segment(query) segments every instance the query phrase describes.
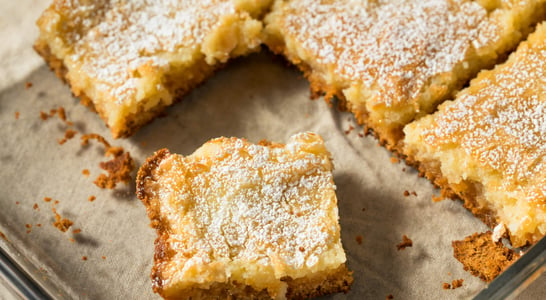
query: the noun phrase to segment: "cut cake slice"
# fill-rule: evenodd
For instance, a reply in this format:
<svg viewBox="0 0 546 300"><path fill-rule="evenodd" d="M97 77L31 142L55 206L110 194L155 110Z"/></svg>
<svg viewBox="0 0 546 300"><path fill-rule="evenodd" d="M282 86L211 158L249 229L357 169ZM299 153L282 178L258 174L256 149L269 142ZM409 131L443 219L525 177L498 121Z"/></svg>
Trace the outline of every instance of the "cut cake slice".
<svg viewBox="0 0 546 300"><path fill-rule="evenodd" d="M271 13L265 17L265 43L273 52L282 54L301 69L310 81L313 96L326 93L326 99L336 96L344 107L354 113L358 121L370 128L389 149L400 150L404 125L433 111L439 103L449 98L481 70L492 66L524 38L538 20L544 19L545 0L524 1L408 0L373 1L295 0L291 1L275 0Z"/></svg>
<svg viewBox="0 0 546 300"><path fill-rule="evenodd" d="M410 124L404 130L406 134L404 151L410 163L418 164L421 171L449 194L458 196L465 201L465 206L491 227L499 226L496 231L502 232L504 225L508 231L513 246L517 247L536 242L546 234L546 23L543 23L509 58L506 63L497 66L494 70L481 72L456 98L441 105L438 112Z"/></svg>
<svg viewBox="0 0 546 300"><path fill-rule="evenodd" d="M319 136L310 132L293 136L287 145L262 142L257 145L238 138L220 138L209 141L189 156L171 154L166 148L157 152L138 170L137 191L158 234L152 274L154 290L165 298L202 299L224 298L263 299L301 299L348 290L353 279L345 264L346 258L341 242L337 203L330 154Z"/></svg>
<svg viewBox="0 0 546 300"><path fill-rule="evenodd" d="M149 1L145 0L127 1L118 0L70 1L56 0L43 14L37 22L40 32L35 48L55 71L58 76L69 83L75 96L80 97L83 103L94 108L105 122L115 138L130 136L140 127L160 114L168 106L202 82L230 58L260 50L262 23L253 17L259 17L270 4L271 0L203 0L179 1L165 0Z"/></svg>

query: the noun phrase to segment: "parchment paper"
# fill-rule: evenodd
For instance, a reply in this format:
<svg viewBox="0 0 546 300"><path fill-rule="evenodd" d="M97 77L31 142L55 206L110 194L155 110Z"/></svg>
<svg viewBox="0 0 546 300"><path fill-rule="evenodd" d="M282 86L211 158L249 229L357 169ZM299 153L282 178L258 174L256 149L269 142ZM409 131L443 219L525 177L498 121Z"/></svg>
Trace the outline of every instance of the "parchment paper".
<svg viewBox="0 0 546 300"><path fill-rule="evenodd" d="M234 61L178 104L167 110L167 116L156 120L129 139L113 140L103 122L71 96L69 88L56 78L30 48L37 34L34 22L49 1L16 1L1 0L0 5L0 135L2 142L0 154L2 193L0 197L0 230L8 238L0 243L48 292L61 299L154 299L149 276L153 255L155 232L150 228L144 207L134 194L134 181L128 186L123 185L112 191L99 189L92 182L100 173L99 162L106 160L99 145L82 148L78 136L61 146L57 142L68 128L57 118L41 121L40 112L63 106L78 132L103 134L114 146L122 146L129 151L139 165L156 150L165 147L176 153L189 154L207 140L221 136L244 137L253 142L265 139L284 143L290 135L303 131L313 131L322 135L333 156L343 242L355 280L350 293L331 296L324 299L383 299L391 293L395 299L447 299L470 298L486 286L483 282L467 273L453 257L451 242L488 229L463 208L460 202L448 200L433 204L431 197L436 192L428 181L418 177L416 171L402 163L392 163L390 154L371 137L360 137L361 130L349 113L341 113L320 100L310 102L307 81L282 60L267 53L255 55ZM54 227L53 202L43 202L44 196L60 201L55 207L61 215L75 221L70 231L63 233ZM546 297L545 279L541 277L519 298L538 299ZM443 290L442 283L463 278L463 286L454 290ZM413 246L399 252L396 246L405 234L413 241ZM88 178L82 174L82 169L90 169ZM404 191L415 192L417 195L404 196ZM94 202L87 201L90 195L97 196ZM357 243L356 236L362 236L362 244ZM71 233L79 227L82 233ZM24 88L29 81L33 87ZM26 224L32 225L28 234ZM0 299L4 295L0 285Z"/></svg>

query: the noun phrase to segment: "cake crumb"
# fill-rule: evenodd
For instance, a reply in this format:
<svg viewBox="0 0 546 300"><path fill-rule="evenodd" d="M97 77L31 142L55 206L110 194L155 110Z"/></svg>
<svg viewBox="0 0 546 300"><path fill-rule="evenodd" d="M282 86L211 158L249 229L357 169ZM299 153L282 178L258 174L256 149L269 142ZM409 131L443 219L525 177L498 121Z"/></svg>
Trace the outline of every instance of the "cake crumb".
<svg viewBox="0 0 546 300"><path fill-rule="evenodd" d="M65 232L73 225L73 221L70 220L66 218L62 218L60 214L57 212L55 208L52 208L52 210L55 215L55 220L56 220L53 224L56 228L63 232Z"/></svg>
<svg viewBox="0 0 546 300"><path fill-rule="evenodd" d="M82 174L87 177L89 177L90 173L91 172L87 169L83 169L85 170L82 170Z"/></svg>
<svg viewBox="0 0 546 300"><path fill-rule="evenodd" d="M33 208L34 210L38 210L39 208L38 204L36 203L34 203Z"/></svg>
<svg viewBox="0 0 546 300"><path fill-rule="evenodd" d="M57 109L53 108L51 110L50 108L49 117L54 117L57 113Z"/></svg>
<svg viewBox="0 0 546 300"><path fill-rule="evenodd" d="M7 241L7 239L6 235L2 232L0 230L0 238L2 238L2 239Z"/></svg>
<svg viewBox="0 0 546 300"><path fill-rule="evenodd" d="M453 290L454 289L461 287L463 285L463 281L465 280L461 279L456 279L454 280L453 280L451 285Z"/></svg>
<svg viewBox="0 0 546 300"><path fill-rule="evenodd" d="M58 115L58 116L61 120L66 122L67 121L66 114L64 107L60 106L57 111Z"/></svg>
<svg viewBox="0 0 546 300"><path fill-rule="evenodd" d="M412 247L412 240L410 239L405 235L403 235L403 241L401 243L397 244L397 249L399 250L403 250L408 247Z"/></svg>
<svg viewBox="0 0 546 300"><path fill-rule="evenodd" d="M391 300L394 299L394 296L391 294L387 295L386 298L387 300Z"/></svg>
<svg viewBox="0 0 546 300"><path fill-rule="evenodd" d="M82 230L78 228L79 229L75 229L72 231L74 234L78 234L81 233Z"/></svg>
<svg viewBox="0 0 546 300"><path fill-rule="evenodd" d="M105 138L98 134L92 133L90 134L85 134L81 136L81 141L82 139L81 145L84 146L88 145L90 140L94 139L103 144L106 149L110 148L111 146L106 140Z"/></svg>
<svg viewBox="0 0 546 300"><path fill-rule="evenodd" d="M391 164L392 163L394 164L399 163L399 159L396 157L392 156L393 157L390 157Z"/></svg>
<svg viewBox="0 0 546 300"><path fill-rule="evenodd" d="M111 160L105 162L101 162L98 166L109 174L100 174L93 183L99 187L105 189L112 189L116 187L117 183L122 182L127 183L131 181L131 173L134 169L135 165L134 161L128 152L124 152L124 153L115 157Z"/></svg>
<svg viewBox="0 0 546 300"><path fill-rule="evenodd" d="M15 119L18 120L20 116L20 112L19 111L15 111Z"/></svg>
<svg viewBox="0 0 546 300"><path fill-rule="evenodd" d="M88 260L87 256L82 256L82 260L87 261Z"/></svg>
<svg viewBox="0 0 546 300"><path fill-rule="evenodd" d="M365 137L364 136L364 134L360 133L358 133L358 136L361 138Z"/></svg>
<svg viewBox="0 0 546 300"><path fill-rule="evenodd" d="M442 195L438 196L432 195L432 201L435 202L439 202L443 200L445 198Z"/></svg>
<svg viewBox="0 0 546 300"><path fill-rule="evenodd" d="M357 235L355 239L358 244L361 245L363 241L363 239L362 235Z"/></svg>
<svg viewBox="0 0 546 300"><path fill-rule="evenodd" d="M63 139L59 140L58 141L59 144L62 145L68 141L69 140L73 138L77 133L77 131L71 129L67 129L65 132L65 135Z"/></svg>
<svg viewBox="0 0 546 300"><path fill-rule="evenodd" d="M25 88L26 90L30 89L33 85L33 83L31 82L26 82L25 84Z"/></svg>
<svg viewBox="0 0 546 300"><path fill-rule="evenodd" d="M405 190L404 192L404 196L407 197L410 195L409 191Z"/></svg>
<svg viewBox="0 0 546 300"><path fill-rule="evenodd" d="M417 197L418 196L416 192L414 191L412 191L411 194L412 195Z"/></svg>
<svg viewBox="0 0 546 300"><path fill-rule="evenodd" d="M27 229L26 234L27 232L27 234L31 232L32 226L31 224L25 224L25 226Z"/></svg>
<svg viewBox="0 0 546 300"><path fill-rule="evenodd" d="M443 289L446 290L447 290L451 289L451 285L449 283L445 283L444 281L443 285Z"/></svg>
<svg viewBox="0 0 546 300"><path fill-rule="evenodd" d="M44 121L48 119L49 117L49 115L42 111L40 113L40 118Z"/></svg>
<svg viewBox="0 0 546 300"><path fill-rule="evenodd" d="M43 224L39 223L35 225L38 227L42 227L42 225Z"/></svg>
<svg viewBox="0 0 546 300"><path fill-rule="evenodd" d="M362 208L362 212L366 211L366 208Z"/></svg>
<svg viewBox="0 0 546 300"><path fill-rule="evenodd" d="M16 201L15 204L18 205L21 203L18 201Z"/></svg>
<svg viewBox="0 0 546 300"><path fill-rule="evenodd" d="M96 200L96 197L93 195L92 195L88 197L88 201L90 202L94 202L92 201Z"/></svg>
<svg viewBox="0 0 546 300"><path fill-rule="evenodd" d="M402 172L405 172L406 170L406 168L404 166L402 169Z"/></svg>
<svg viewBox="0 0 546 300"><path fill-rule="evenodd" d="M69 241L73 243L75 243L75 239L71 238L69 238Z"/></svg>
<svg viewBox="0 0 546 300"><path fill-rule="evenodd" d="M461 241L453 241L452 246L454 250L454 256L458 261L462 263L465 271L469 271L472 275L476 276L487 282L491 282L495 278L520 257L512 250L503 245L501 241L493 242L491 230L484 233L475 233Z"/></svg>
<svg viewBox="0 0 546 300"><path fill-rule="evenodd" d="M43 201L44 199L44 202L51 202L52 200L52 198L48 197L44 197Z"/></svg>

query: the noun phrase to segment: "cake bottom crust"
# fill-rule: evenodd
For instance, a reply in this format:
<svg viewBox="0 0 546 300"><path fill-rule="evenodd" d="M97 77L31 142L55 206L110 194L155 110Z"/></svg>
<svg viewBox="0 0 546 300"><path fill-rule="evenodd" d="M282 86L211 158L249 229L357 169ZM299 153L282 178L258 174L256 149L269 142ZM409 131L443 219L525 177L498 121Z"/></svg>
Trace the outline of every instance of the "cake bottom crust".
<svg viewBox="0 0 546 300"><path fill-rule="evenodd" d="M480 203L483 198L483 187L481 183L468 180L463 180L457 184L450 184L441 171L439 162L433 161L419 161L410 155L406 155L405 159L407 164L418 169L419 175L428 179L437 187L441 189L441 197L446 198L459 199L463 201L463 206L492 229L498 224L496 212L485 206Z"/></svg>
<svg viewBox="0 0 546 300"><path fill-rule="evenodd" d="M352 273L347 268L345 264L341 264L337 269L327 270L309 275L305 277L294 279L287 277L280 279L287 284L286 299L307 299L340 292L348 292L353 281ZM261 290L257 290L247 285L234 281L229 281L224 283L214 283L206 288L196 287L178 290L161 290L157 291L166 299L253 299L273 299L266 289Z"/></svg>
<svg viewBox="0 0 546 300"><path fill-rule="evenodd" d="M173 103L168 105L163 104L159 104L148 110L144 110L140 106L137 112L129 115L122 126L115 128L110 127L107 123L107 119L106 108L96 103L81 90L74 90L66 76L68 71L62 60L55 56L45 41L39 40L34 45L35 52L42 56L52 71L54 71L57 77L71 86L73 95L80 98L80 103L88 107L94 112L98 113L110 129L114 138L122 138L132 136L141 127L149 123L162 114L166 107L182 100L182 97L204 82L207 79L217 70L223 68L226 64L209 65L204 61L195 66L196 71L192 81L176 80L176 76L172 76L172 78L168 78L166 83L173 97Z"/></svg>

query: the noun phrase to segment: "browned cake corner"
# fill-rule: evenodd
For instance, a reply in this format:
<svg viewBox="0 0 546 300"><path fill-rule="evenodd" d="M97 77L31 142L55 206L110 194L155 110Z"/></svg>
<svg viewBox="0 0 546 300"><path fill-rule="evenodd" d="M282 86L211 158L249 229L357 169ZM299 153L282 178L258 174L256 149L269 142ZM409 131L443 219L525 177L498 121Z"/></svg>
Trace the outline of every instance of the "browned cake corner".
<svg viewBox="0 0 546 300"><path fill-rule="evenodd" d="M454 251L454 257L462 263L465 271L469 271L473 275L478 277L487 282L491 282L495 278L516 260L519 256L512 250L503 245L501 241L493 242L491 230L484 233L475 233L461 241L453 241L452 244Z"/></svg>
<svg viewBox="0 0 546 300"><path fill-rule="evenodd" d="M336 96L344 107L354 113L359 123L363 124L377 135L381 143L392 150L400 151L404 125L434 111L438 104L451 97L482 69L491 67L498 61L502 59L529 33L536 22L544 19L545 1L490 1L438 0L362 1L357 4L353 1L276 0L271 13L265 17L265 43L273 52L281 54L301 69L310 82L313 98L324 93L326 99Z"/></svg>
<svg viewBox="0 0 546 300"><path fill-rule="evenodd" d="M81 102L97 111L116 138L130 136L140 127L158 116L166 107L171 105L204 81L216 70L221 67L231 58L260 50L262 23L255 18L261 16L270 5L270 0L254 1L208 0L195 2L179 1L174 6L172 1L138 1L104 0L89 1L84 4L78 2L55 0L37 22L40 32L34 47L59 77L69 84L74 95L80 98Z"/></svg>
<svg viewBox="0 0 546 300"><path fill-rule="evenodd" d="M311 133L294 135L288 144L262 142L256 145L238 138L220 138L209 141L189 156L174 155L165 149L158 151L144 162L137 175L137 195L145 205L152 226L157 232L152 278L154 290L166 299L175 298L208 299L218 297L265 299L306 299L337 292L348 292L353 279L345 264L346 258L341 243L335 189L331 174L332 166L330 155L319 136Z"/></svg>

